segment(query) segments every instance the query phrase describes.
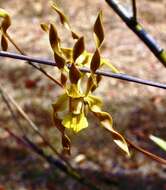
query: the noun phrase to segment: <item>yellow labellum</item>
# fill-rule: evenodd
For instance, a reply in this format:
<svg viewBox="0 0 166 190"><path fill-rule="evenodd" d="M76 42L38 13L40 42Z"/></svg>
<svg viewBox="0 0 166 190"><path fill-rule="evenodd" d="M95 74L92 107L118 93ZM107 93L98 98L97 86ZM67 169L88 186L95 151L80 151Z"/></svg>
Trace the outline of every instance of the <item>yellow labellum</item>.
<svg viewBox="0 0 166 190"><path fill-rule="evenodd" d="M75 115L71 113L70 113L65 117L64 118L62 122L62 123L64 127L72 130L77 133L78 132L88 127L88 122L86 117L83 111L80 115Z"/></svg>

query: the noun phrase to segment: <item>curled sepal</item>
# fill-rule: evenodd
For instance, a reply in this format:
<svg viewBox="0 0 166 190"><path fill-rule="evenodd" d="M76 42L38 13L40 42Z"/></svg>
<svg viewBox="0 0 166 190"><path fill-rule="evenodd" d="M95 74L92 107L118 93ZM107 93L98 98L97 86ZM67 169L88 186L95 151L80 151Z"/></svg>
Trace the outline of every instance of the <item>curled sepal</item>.
<svg viewBox="0 0 166 190"><path fill-rule="evenodd" d="M70 155L71 153L71 143L70 139L66 134L62 134L62 142L63 150L63 154L67 154Z"/></svg>
<svg viewBox="0 0 166 190"><path fill-rule="evenodd" d="M94 81L91 75L90 75L87 82L86 93L84 94L88 95L91 91L91 90L95 84L94 85Z"/></svg>
<svg viewBox="0 0 166 190"><path fill-rule="evenodd" d="M81 66L86 65L84 64L89 64L92 57L92 55L86 51L85 51L77 58L76 63L76 65ZM73 48L61 48L61 50L63 53L63 54L65 57L69 62L73 62Z"/></svg>
<svg viewBox="0 0 166 190"><path fill-rule="evenodd" d="M93 74L89 76L87 83L86 91L86 95L91 92L94 92L98 86L98 85L102 78L101 75L93 75Z"/></svg>
<svg viewBox="0 0 166 190"><path fill-rule="evenodd" d="M81 73L74 63L73 63L70 68L69 73L70 82L73 84L77 84L78 81L81 77Z"/></svg>
<svg viewBox="0 0 166 190"><path fill-rule="evenodd" d="M65 128L71 129L75 132L77 133L78 132L88 127L88 122L86 117L83 111L82 113L78 115L73 115L75 114L70 113L63 119L62 123Z"/></svg>
<svg viewBox="0 0 166 190"><path fill-rule="evenodd" d="M49 30L49 25L45 23L41 23L40 25L41 29L45 32L48 32Z"/></svg>
<svg viewBox="0 0 166 190"><path fill-rule="evenodd" d="M84 41L84 37L82 37L78 39L74 46L73 51L73 61L75 62L78 57L83 53L85 48Z"/></svg>
<svg viewBox="0 0 166 190"><path fill-rule="evenodd" d="M7 40L4 35L2 35L1 40L1 46L3 51L7 51L8 47L8 43Z"/></svg>
<svg viewBox="0 0 166 190"><path fill-rule="evenodd" d="M70 30L70 26L69 22L67 18L63 13L53 1L51 6L53 9L54 10L55 10L59 16L61 22L66 28Z"/></svg>
<svg viewBox="0 0 166 190"><path fill-rule="evenodd" d="M64 87L65 85L66 87L67 77L62 71L61 76L61 83Z"/></svg>
<svg viewBox="0 0 166 190"><path fill-rule="evenodd" d="M62 57L58 52L54 51L54 57L56 64L59 69L63 69L65 65L66 62L64 58L63 59L63 55Z"/></svg>
<svg viewBox="0 0 166 190"><path fill-rule="evenodd" d="M106 129L111 132L115 143L125 152L126 152L129 157L130 155L127 143L126 141L120 133L119 133L114 129L113 128L113 123L112 118L109 113L100 111L92 111L96 117L100 120L101 125Z"/></svg>
<svg viewBox="0 0 166 190"><path fill-rule="evenodd" d="M94 92L98 86L101 80L102 80L102 76L101 75L97 75L94 77L96 77L95 81L97 82L92 86L91 91L92 92Z"/></svg>
<svg viewBox="0 0 166 190"><path fill-rule="evenodd" d="M3 19L3 20L0 27L1 28L3 33L6 33L7 30L11 24L11 20L8 12L3 9L0 9L0 17L4 18Z"/></svg>
<svg viewBox="0 0 166 190"><path fill-rule="evenodd" d="M112 126L113 125L112 118L108 113L104 112L100 112L96 114L98 119L99 119L102 125L105 128L112 133L114 140L114 141L123 151L127 153L128 156L130 156L130 155L127 143L121 134L114 130Z"/></svg>
<svg viewBox="0 0 166 190"><path fill-rule="evenodd" d="M67 18L64 14L57 6L53 1L52 4L53 5L51 5L54 11L55 10L59 16L60 20L60 21L62 24L63 25L70 31L73 38L74 39L78 39L79 37L76 33L71 30L71 27Z"/></svg>
<svg viewBox="0 0 166 190"><path fill-rule="evenodd" d="M102 12L100 11L95 22L94 27L94 36L96 44L96 48L97 46L99 48L101 45L104 39L104 32L102 24L102 17L101 19L102 15Z"/></svg>
<svg viewBox="0 0 166 190"><path fill-rule="evenodd" d="M70 152L71 144L69 137L65 134L65 128L62 124L62 120L59 118L58 118L56 113L54 113L54 118L53 116L54 122L54 123L57 128L61 133L62 143L63 149L63 153L65 154L69 154L70 156Z"/></svg>
<svg viewBox="0 0 166 190"><path fill-rule="evenodd" d="M91 72L93 73L97 72L96 71L100 66L100 54L98 48L97 48L93 56L92 57L90 65Z"/></svg>
<svg viewBox="0 0 166 190"><path fill-rule="evenodd" d="M106 112L102 112L100 108L100 107L97 102L93 100L93 98L90 99L92 100L88 100L89 104L89 107L92 112L99 120L102 126L106 129L112 133L114 141L123 151L127 153L128 156L130 156L129 150L127 144L126 140L123 137L123 136L114 129L113 128L113 123L112 118L110 114Z"/></svg>
<svg viewBox="0 0 166 190"><path fill-rule="evenodd" d="M57 98L57 101L52 104L53 109L54 113L61 112L59 111L64 111L67 107L67 103L68 97L66 93L62 95Z"/></svg>
<svg viewBox="0 0 166 190"><path fill-rule="evenodd" d="M75 39L79 39L79 35L72 31L71 32L72 38Z"/></svg>
<svg viewBox="0 0 166 190"><path fill-rule="evenodd" d="M72 62L73 60L73 48L61 48L61 50L63 54L67 60L67 61Z"/></svg>
<svg viewBox="0 0 166 190"><path fill-rule="evenodd" d="M60 51L60 39L59 39L57 31L54 25L52 24L50 24L49 34L49 38L50 44L54 52L55 52L59 53Z"/></svg>
<svg viewBox="0 0 166 190"><path fill-rule="evenodd" d="M1 17L5 18L9 16L8 12L1 8L0 9L0 17Z"/></svg>
<svg viewBox="0 0 166 190"><path fill-rule="evenodd" d="M83 51L85 52L83 53L78 57L80 58L77 58L76 64L80 66L83 66L90 63L90 57L87 52Z"/></svg>
<svg viewBox="0 0 166 190"><path fill-rule="evenodd" d="M84 98L85 103L87 103L89 108L92 112L100 112L101 110L102 105L102 101L99 97L92 95L88 95L88 96Z"/></svg>
<svg viewBox="0 0 166 190"><path fill-rule="evenodd" d="M120 71L114 66L109 62L109 60L103 58L102 60L101 58L101 67L105 65L106 66L108 66L111 70L111 72L116 73L120 73Z"/></svg>

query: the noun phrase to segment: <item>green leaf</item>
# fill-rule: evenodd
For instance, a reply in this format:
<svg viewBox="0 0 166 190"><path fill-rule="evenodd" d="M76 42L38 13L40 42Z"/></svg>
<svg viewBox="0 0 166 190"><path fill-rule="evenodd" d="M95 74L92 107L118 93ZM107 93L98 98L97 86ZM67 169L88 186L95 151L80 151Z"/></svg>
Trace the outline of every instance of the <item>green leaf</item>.
<svg viewBox="0 0 166 190"><path fill-rule="evenodd" d="M94 36L96 44L96 46L98 49L101 45L104 39L104 30L103 29L101 17L102 17L102 12L100 11L94 25Z"/></svg>
<svg viewBox="0 0 166 190"><path fill-rule="evenodd" d="M158 137L152 135L151 134L149 138L156 144L165 151L166 151L166 141Z"/></svg>
<svg viewBox="0 0 166 190"><path fill-rule="evenodd" d="M100 66L100 54L98 49L97 48L93 56L91 61L90 68L92 72L93 73L97 72L96 71Z"/></svg>
<svg viewBox="0 0 166 190"><path fill-rule="evenodd" d="M71 129L75 132L77 133L78 132L88 127L88 122L86 116L85 117L84 112L83 112L79 115L69 114L64 118L62 122L63 126L69 129Z"/></svg>
<svg viewBox="0 0 166 190"><path fill-rule="evenodd" d="M8 47L8 43L7 40L4 35L2 35L1 40L1 46L3 51L7 51Z"/></svg>
<svg viewBox="0 0 166 190"><path fill-rule="evenodd" d="M78 39L74 46L73 51L73 57L74 63L78 57L83 53L85 48L84 41L84 37L82 37Z"/></svg>

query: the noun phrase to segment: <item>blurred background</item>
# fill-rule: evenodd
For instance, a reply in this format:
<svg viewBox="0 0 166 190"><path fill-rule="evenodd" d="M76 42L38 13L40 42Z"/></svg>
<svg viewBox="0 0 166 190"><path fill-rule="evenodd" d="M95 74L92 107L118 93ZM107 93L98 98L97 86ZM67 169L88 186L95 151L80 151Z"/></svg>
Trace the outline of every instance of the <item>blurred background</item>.
<svg viewBox="0 0 166 190"><path fill-rule="evenodd" d="M86 176L103 190L118 189L143 189L154 190L158 189L162 190L166 190L166 167L151 160L138 152L131 150L132 156L130 159L125 156L113 142L110 134L100 127L93 117L89 117L90 125L88 129L81 131L78 135L70 134L72 145L72 155L67 159ZM112 64L124 73L145 79L166 83L166 70L146 47L126 26L107 4L103 1L93 0L75 0L71 1L63 0L54 0L69 18L72 28L80 34L85 36L86 48L88 51L93 52L95 48L93 37L93 25L99 10L103 10L103 23L105 34L105 39L101 52L102 56L108 58ZM96 94L104 98L104 110L108 111L112 115L114 122L114 126L122 133L138 145L166 159L166 154L149 140L150 133L166 140L166 98L164 90L132 83L110 78L104 78ZM78 189L82 190L86 188L64 175L57 171L53 171L42 159L15 142L2 128L7 127L19 133L8 110L2 100L0 102L0 189L25 190L35 189L36 190L59 190L63 189L67 190ZM51 117L51 104L61 92L59 87L50 81L43 75L27 64L19 61L5 58L1 58L0 63L0 81L8 92L17 102L38 126L43 134L48 138L60 152L61 148L59 134L53 125ZM48 35L41 30L40 25L42 23L52 22L56 24L60 36L65 47L73 47L73 42L69 33L64 29L55 13L50 7L49 1L45 0L0 0L0 7L8 11L12 18L12 25L9 30L9 32L20 48L24 50L28 55L48 59L53 59L52 51L49 45ZM138 18L148 32L153 35L160 45L166 49L166 2L163 0L140 0L137 2L138 14ZM37 143L42 146L41 140L29 129L27 134ZM46 70L56 77L58 77L58 69L47 66L43 66ZM122 1L123 4L130 9L130 1ZM9 45L9 51L16 52L12 45ZM22 124L26 126L25 121L22 120ZM47 148L43 147L48 152Z"/></svg>

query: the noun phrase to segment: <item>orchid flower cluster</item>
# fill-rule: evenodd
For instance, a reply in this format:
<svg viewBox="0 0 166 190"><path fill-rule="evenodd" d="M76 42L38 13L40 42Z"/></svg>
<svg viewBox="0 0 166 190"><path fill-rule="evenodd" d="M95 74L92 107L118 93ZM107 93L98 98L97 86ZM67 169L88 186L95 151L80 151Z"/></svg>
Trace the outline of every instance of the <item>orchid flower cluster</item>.
<svg viewBox="0 0 166 190"><path fill-rule="evenodd" d="M85 50L84 37L77 34L72 30L67 18L59 8L53 2L52 7L56 12L59 16L61 23L71 32L71 36L75 41L73 48L63 48L55 26L52 22L49 26L45 24L41 25L43 29L49 33L49 39L54 55L55 61L61 73L61 84L63 85L64 93L58 97L56 101L52 104L53 110L53 116L55 125L61 133L62 137L62 143L64 152L70 153L70 140L64 130L69 129L76 133L88 127L89 123L88 124L87 115L90 111L98 120L101 125L112 133L115 143L124 151L129 155L127 143L121 134L116 131L113 127L113 121L111 116L109 113L102 111L102 100L98 97L92 94L97 88L102 78L100 75L95 74L96 70L100 68L104 65L110 66L112 72L116 73L120 72L107 60L100 57L100 49L104 39L104 32L102 24L102 11L99 12L93 27L94 39L96 47L94 53L90 53ZM84 73L79 70L85 66L90 68L90 73Z"/></svg>
<svg viewBox="0 0 166 190"><path fill-rule="evenodd" d="M77 34L73 31L69 22L67 18L63 13L57 6L56 4L52 3L52 7L54 11L59 15L60 21L65 28L71 32L71 36L74 40L74 44L73 48L67 48L61 46L61 41L56 28L55 24L51 23L47 24L41 24L41 28L48 33L49 37L49 41L53 52L56 65L58 67L60 74L60 85L63 89L64 93L58 97L57 97L56 101L52 104L54 124L61 133L62 140L63 152L70 154L71 145L70 140L66 133L66 129L72 130L73 132L77 133L84 129L88 127L89 123L86 115L90 112L97 118L101 126L111 132L115 143L125 152L129 155L127 143L124 137L113 128L113 121L111 116L109 113L102 111L102 100L98 97L92 94L97 89L102 78L101 75L96 74L96 71L104 65L108 66L114 74L119 72L106 58L101 58L100 54L100 50L104 39L104 32L102 24L102 12L100 11L98 15L94 24L93 30L95 45L95 49L94 53L90 53L85 50L84 37ZM0 26L1 33L2 35L1 40L1 44L2 50L6 51L8 46L6 36L7 38L7 30L11 23L9 14L4 10L0 8L0 16L3 20ZM79 70L85 66L89 68L90 73L86 73Z"/></svg>

